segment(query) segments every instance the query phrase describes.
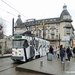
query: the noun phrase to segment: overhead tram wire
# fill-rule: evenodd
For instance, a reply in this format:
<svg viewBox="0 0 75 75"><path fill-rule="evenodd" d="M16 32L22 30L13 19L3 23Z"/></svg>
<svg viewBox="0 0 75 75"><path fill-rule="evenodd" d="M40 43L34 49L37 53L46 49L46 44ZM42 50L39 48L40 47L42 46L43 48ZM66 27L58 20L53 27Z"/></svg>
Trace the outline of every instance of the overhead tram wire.
<svg viewBox="0 0 75 75"><path fill-rule="evenodd" d="M1 10L8 13L9 14L13 15L13 16L17 17L17 16L5 10L0 8L0 10Z"/></svg>
<svg viewBox="0 0 75 75"><path fill-rule="evenodd" d="M2 0L0 0L10 7L20 14L26 18L28 18L26 16L21 13L11 6Z"/></svg>
<svg viewBox="0 0 75 75"><path fill-rule="evenodd" d="M5 12L14 16L17 17L17 15L15 15L5 10L0 8L0 10L4 11ZM22 19L24 20L23 17Z"/></svg>

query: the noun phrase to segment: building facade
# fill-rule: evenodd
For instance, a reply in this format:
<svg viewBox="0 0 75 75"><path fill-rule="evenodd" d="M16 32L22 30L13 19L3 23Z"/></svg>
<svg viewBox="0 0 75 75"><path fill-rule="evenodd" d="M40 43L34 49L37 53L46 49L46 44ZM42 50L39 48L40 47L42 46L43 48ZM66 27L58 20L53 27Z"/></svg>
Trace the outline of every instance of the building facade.
<svg viewBox="0 0 75 75"><path fill-rule="evenodd" d="M58 46L62 44L65 46L66 44L66 40L64 41L62 41L62 37L66 37L64 36L69 37L68 44L70 46L72 46L72 41L74 37L74 28L72 24L72 18L70 14L67 9L67 6L65 5L64 4L63 9L59 17L51 18L37 20L33 19L32 21L27 20L26 22L22 23L22 21L20 15L19 15L14 28L15 28L15 31L13 32L20 32L18 33L29 30L38 37L45 39L50 41L50 45L54 46L54 47Z"/></svg>

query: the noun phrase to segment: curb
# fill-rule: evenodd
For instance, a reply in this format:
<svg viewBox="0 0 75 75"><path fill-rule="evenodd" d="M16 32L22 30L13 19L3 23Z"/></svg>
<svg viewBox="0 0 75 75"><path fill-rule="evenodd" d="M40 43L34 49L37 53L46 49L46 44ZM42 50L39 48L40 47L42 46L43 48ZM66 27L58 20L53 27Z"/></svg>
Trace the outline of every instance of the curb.
<svg viewBox="0 0 75 75"><path fill-rule="evenodd" d="M33 70L31 70L19 67L16 67L15 69L16 71L27 72L35 73L40 74L50 75L54 75L52 74L46 73Z"/></svg>
<svg viewBox="0 0 75 75"><path fill-rule="evenodd" d="M11 57L11 53L10 55L4 55L2 56L1 54L0 58L4 58Z"/></svg>

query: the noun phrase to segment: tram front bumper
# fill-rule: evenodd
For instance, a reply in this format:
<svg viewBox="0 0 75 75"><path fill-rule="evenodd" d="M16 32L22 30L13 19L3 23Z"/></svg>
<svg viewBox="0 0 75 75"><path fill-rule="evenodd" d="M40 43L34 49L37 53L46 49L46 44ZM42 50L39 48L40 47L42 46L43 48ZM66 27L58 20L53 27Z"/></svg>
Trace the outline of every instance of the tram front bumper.
<svg viewBox="0 0 75 75"><path fill-rule="evenodd" d="M11 56L11 59L16 60L23 60L23 56Z"/></svg>

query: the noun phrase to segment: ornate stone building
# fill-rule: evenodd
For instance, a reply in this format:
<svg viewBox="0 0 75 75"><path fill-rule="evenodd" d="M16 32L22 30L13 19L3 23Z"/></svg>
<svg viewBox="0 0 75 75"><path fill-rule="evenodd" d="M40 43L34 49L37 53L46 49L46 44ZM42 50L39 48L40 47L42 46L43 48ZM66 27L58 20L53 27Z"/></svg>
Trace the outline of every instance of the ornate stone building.
<svg viewBox="0 0 75 75"><path fill-rule="evenodd" d="M59 17L51 18L36 20L34 19L33 21L29 21L27 20L26 22L22 23L21 17L19 15L17 20L16 23L15 28L15 32L19 32L19 34L22 30L22 32L25 31L29 30L38 37L49 40L50 41L50 45L55 46L59 46L59 44L63 44L65 46L66 45L65 41L62 41L62 37L65 36L67 36L67 34L70 38L68 42L68 45L72 46L72 41L74 37L74 28L72 24L72 19L70 14L67 9L67 6L65 5L64 4L63 9Z"/></svg>

